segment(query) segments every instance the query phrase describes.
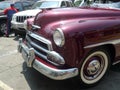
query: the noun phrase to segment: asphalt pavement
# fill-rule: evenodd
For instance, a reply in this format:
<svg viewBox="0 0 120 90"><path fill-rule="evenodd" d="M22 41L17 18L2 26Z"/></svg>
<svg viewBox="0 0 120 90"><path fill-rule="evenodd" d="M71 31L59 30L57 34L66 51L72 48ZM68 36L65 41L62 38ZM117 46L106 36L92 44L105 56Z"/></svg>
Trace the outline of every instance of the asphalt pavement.
<svg viewBox="0 0 120 90"><path fill-rule="evenodd" d="M11 36L7 38L8 37L1 36L0 39L0 90L120 90L120 64L115 65L117 66L112 66L112 67L109 72L106 78L105 78L98 84L93 87L87 88L81 88L79 84L72 79L65 80L59 81L53 80L46 77L41 74L37 71L31 68L28 68L22 57L20 53L17 52L18 38L14 37L14 35L11 35Z"/></svg>

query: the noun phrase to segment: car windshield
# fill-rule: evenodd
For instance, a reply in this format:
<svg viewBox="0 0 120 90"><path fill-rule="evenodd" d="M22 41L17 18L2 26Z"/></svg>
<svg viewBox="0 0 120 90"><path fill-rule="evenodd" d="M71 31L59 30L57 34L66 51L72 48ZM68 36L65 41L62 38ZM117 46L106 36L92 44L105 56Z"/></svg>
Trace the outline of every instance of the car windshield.
<svg viewBox="0 0 120 90"><path fill-rule="evenodd" d="M120 9L120 1L118 0L83 0L83 3L82 1L80 5L81 7L84 6L99 7L98 8L100 7L101 8L107 8L116 9Z"/></svg>
<svg viewBox="0 0 120 90"><path fill-rule="evenodd" d="M0 2L0 10L3 10L9 7L11 3L9 2Z"/></svg>
<svg viewBox="0 0 120 90"><path fill-rule="evenodd" d="M35 3L32 7L32 9L43 8L54 8L59 7L59 1L43 1Z"/></svg>

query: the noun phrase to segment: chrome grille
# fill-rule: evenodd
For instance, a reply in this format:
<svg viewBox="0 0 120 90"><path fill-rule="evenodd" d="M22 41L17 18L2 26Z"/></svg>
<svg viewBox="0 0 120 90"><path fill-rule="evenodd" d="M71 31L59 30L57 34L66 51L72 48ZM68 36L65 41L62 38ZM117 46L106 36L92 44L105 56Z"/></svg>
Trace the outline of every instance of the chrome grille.
<svg viewBox="0 0 120 90"><path fill-rule="evenodd" d="M50 62L47 58L47 54L48 52L53 50L52 47L51 42L48 40L44 38L33 33L29 34L27 34L26 37L26 43L29 48L33 47L35 51L35 54L39 56L41 58Z"/></svg>
<svg viewBox="0 0 120 90"><path fill-rule="evenodd" d="M32 16L17 16L16 19L17 22L24 22L26 19L34 17Z"/></svg>

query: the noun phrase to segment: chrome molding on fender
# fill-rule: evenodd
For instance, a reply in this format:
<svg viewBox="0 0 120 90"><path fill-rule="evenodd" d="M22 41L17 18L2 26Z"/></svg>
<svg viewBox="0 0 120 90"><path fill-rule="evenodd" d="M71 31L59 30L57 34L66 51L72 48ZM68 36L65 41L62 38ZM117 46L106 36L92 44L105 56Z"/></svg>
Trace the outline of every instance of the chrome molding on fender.
<svg viewBox="0 0 120 90"><path fill-rule="evenodd" d="M103 45L108 44L114 44L112 45L120 44L120 39L116 39L118 40L114 40L103 42L95 44L85 46L84 48L86 49L87 48L91 48Z"/></svg>

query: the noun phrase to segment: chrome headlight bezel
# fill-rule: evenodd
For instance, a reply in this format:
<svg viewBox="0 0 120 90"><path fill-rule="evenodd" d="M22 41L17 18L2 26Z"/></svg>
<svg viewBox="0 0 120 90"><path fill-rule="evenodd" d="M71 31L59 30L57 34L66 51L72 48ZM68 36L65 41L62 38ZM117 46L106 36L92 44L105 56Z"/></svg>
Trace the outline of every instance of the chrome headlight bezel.
<svg viewBox="0 0 120 90"><path fill-rule="evenodd" d="M62 30L63 29L58 28L54 31L53 36L54 43L58 46L61 47L65 44L65 39L64 34Z"/></svg>

